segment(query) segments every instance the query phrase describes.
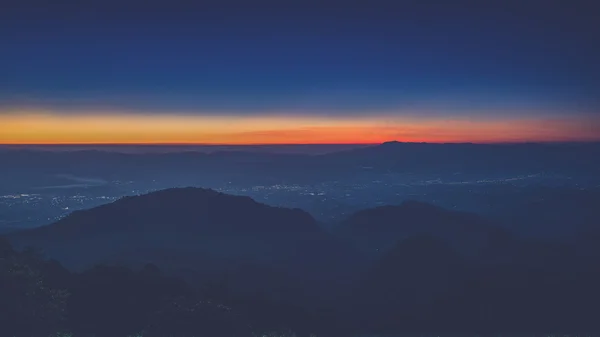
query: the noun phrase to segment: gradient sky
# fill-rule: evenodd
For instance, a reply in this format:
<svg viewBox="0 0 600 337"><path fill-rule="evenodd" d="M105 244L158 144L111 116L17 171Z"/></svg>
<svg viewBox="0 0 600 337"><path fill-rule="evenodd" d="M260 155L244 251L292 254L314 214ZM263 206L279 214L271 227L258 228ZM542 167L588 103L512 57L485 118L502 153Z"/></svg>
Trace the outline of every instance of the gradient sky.
<svg viewBox="0 0 600 337"><path fill-rule="evenodd" d="M211 144L322 143L374 143L390 140L444 142L487 142L600 140L600 10L592 1L406 1L343 1L298 2L224 1L189 5L189 1L145 2L119 1L63 1L55 5L46 0L9 2L0 12L0 143L198 143Z"/></svg>

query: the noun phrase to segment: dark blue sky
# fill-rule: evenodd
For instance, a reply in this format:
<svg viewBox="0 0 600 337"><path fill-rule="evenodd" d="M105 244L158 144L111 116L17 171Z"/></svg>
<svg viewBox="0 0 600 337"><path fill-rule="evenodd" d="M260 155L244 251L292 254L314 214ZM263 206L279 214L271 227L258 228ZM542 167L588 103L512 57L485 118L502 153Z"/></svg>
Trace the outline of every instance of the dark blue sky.
<svg viewBox="0 0 600 337"><path fill-rule="evenodd" d="M414 107L440 114L475 114L481 116L525 110L562 116L598 113L600 92L600 13L593 1L375 1L267 2L235 1L189 5L191 2L71 1L63 2L18 0L0 10L0 111L41 108L68 114L103 109L151 113L185 112L194 113L262 114L286 112L343 116Z"/></svg>

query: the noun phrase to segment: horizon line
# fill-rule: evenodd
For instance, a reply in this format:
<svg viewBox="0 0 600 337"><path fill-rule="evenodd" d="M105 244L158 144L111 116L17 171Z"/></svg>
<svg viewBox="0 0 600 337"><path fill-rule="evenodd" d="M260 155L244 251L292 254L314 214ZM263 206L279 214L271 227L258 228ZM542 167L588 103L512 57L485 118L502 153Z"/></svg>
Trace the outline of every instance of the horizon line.
<svg viewBox="0 0 600 337"><path fill-rule="evenodd" d="M380 145L388 143L421 144L482 144L480 145L493 144L565 144L569 143L573 144L582 143L600 143L600 140L551 140L545 141L541 140L535 141L502 141L480 142L427 142L405 141L389 140L389 141L369 143L356 143L352 142L344 143L247 143L243 144L229 143L174 143L164 142L158 143L116 143L0 143L0 146L234 146L238 147L251 146L313 146L340 145L355 145L359 146Z"/></svg>

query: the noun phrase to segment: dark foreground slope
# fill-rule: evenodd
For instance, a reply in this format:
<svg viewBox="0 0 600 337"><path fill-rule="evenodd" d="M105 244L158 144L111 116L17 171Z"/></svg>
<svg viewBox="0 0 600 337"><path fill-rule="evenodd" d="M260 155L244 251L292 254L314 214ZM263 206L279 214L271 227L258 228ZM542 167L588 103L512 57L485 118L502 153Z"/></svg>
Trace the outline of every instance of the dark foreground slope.
<svg viewBox="0 0 600 337"><path fill-rule="evenodd" d="M345 307L350 309L344 312L359 329L372 332L391 333L399 331L410 331L414 333L440 333L455 332L471 334L486 333L591 333L600 332L600 324L592 313L599 312L594 307L600 300L600 292L595 284L600 283L600 255L597 248L600 236L589 231L580 233L580 238L572 243L558 242L519 237L495 228L491 223L476 215L446 210L431 205L415 202L407 202L398 206L385 206L358 212L340 224L337 234L361 248L370 255L378 257L357 285Z"/></svg>
<svg viewBox="0 0 600 337"><path fill-rule="evenodd" d="M31 251L17 252L4 239L0 239L0 336L94 336L98 337L131 336L252 336L263 332L297 325L291 324L289 318L298 315L287 308L263 302L247 300L241 305L225 297L214 287L194 288L180 280L165 275L155 265L147 265L137 270L114 266L97 266L82 273L73 273L62 267L58 262L44 259Z"/></svg>
<svg viewBox="0 0 600 337"><path fill-rule="evenodd" d="M100 262L125 264L140 269L149 261L158 264L167 275L182 275L196 289L204 289L219 303L239 314L232 323L234 327L292 328L297 331L348 336L363 333L471 333L586 333L592 335L600 331L596 304L600 302L599 233L589 230L577 234L575 243L546 241L518 237L495 227L483 218L467 213L455 212L416 202L361 211L348 218L333 236L321 230L312 217L303 211L269 207L244 197L234 197L209 190L189 188L167 190L120 200L112 204L76 213L50 226L10 235L9 239L21 248L30 245L40 248L72 268L90 266ZM205 331L191 322L228 320L207 309L195 317L197 298L178 291L188 291L184 284L153 288L145 280L163 284L155 267L144 267L143 275L123 267L97 267L73 276L57 266L47 279L51 284L43 291L66 290L73 295L66 302L77 310L70 314L73 326L92 326L101 331L97 317L106 317L126 331L143 328L155 320L150 313L165 312L163 298L180 297L169 308L165 325L186 327L187 331ZM118 318L140 309L140 317L132 315L131 325ZM34 277L31 281L17 281L16 286L40 285ZM359 255L348 246L358 246L364 253ZM127 311L110 312L111 305ZM12 275L12 268L4 268L5 275ZM26 296L14 300L30 303ZM42 298L62 298L45 295L40 291ZM45 264L33 264L35 271ZM53 308L63 304L51 302Z"/></svg>

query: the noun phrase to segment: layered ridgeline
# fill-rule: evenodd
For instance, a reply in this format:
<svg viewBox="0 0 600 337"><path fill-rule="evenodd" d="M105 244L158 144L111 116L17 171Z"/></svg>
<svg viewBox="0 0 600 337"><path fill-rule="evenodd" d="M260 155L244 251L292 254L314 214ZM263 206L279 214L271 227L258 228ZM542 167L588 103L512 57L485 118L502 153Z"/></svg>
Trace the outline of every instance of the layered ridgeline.
<svg viewBox="0 0 600 337"><path fill-rule="evenodd" d="M353 319L368 330L384 332L405 331L438 333L452 331L467 333L492 332L597 332L600 326L592 314L594 303L600 299L600 292L594 284L600 280L598 247L599 237L588 231L581 231L581 238L574 243L520 237L497 227L491 222L475 214L453 211L420 202L408 201L399 205L378 207L357 212L339 224L336 234L372 258L373 262L352 293L352 299L348 305Z"/></svg>
<svg viewBox="0 0 600 337"><path fill-rule="evenodd" d="M240 305L229 301L215 288L198 288L163 273L155 266L150 264L136 270L118 266L98 266L80 273L71 272L52 260L46 260L31 250L15 251L6 240L0 238L0 326L0 336L26 336L157 336L177 335L182 336L252 336L288 323L285 319L293 315L284 308L269 308L268 303L247 301Z"/></svg>
<svg viewBox="0 0 600 337"><path fill-rule="evenodd" d="M475 254L486 247L489 241L499 236L508 234L493 226L491 222L475 214L447 210L430 204L414 201L407 201L399 205L393 206L385 206L359 211L340 223L335 233L346 241L350 242L367 254L378 256L384 254L401 241L424 235L430 235L443 241L458 251L468 254Z"/></svg>
<svg viewBox="0 0 600 337"><path fill-rule="evenodd" d="M130 154L91 150L57 152L21 149L7 150L0 149L2 187L21 190L25 187L48 186L57 183L52 176L68 174L79 177L94 177L106 180L132 180L149 183L154 180L168 182L162 186L222 186L228 183L243 185L273 184L286 182L307 183L335 180L352 179L357 174L370 173L433 173L438 177L452 179L456 178L455 174L483 174L486 179L496 174L502 176L536 174L541 173L583 177L589 177L597 183L597 173L600 169L600 143L530 144L443 144L388 142L383 144L318 155L247 152L247 148L242 148L238 151L221 151L206 153L190 151L167 153L144 153Z"/></svg>
<svg viewBox="0 0 600 337"><path fill-rule="evenodd" d="M16 248L31 246L40 249L47 255L60 261L69 268L76 270L88 268L98 263L114 263L132 266L154 263L163 269L180 275L203 277L210 276L229 277L241 287L251 288L256 287L273 289L275 283L282 287L291 282L310 282L317 285L345 277L351 263L356 263L353 250L320 228L312 216L302 210L273 207L258 203L248 197L228 195L207 189L193 188L174 188L155 192L144 195L123 198L115 202L87 210L74 212L65 218L47 226L12 234L8 237Z"/></svg>
<svg viewBox="0 0 600 337"><path fill-rule="evenodd" d="M260 303L281 299L287 308L294 308L283 320L307 331L333 331L345 336L359 332L397 333L410 331L422 333L457 332L599 332L600 328L595 307L600 300L599 236L590 231L580 233L575 244L521 238L497 228L487 220L472 214L452 211L414 201L357 212L341 223L333 234L324 231L308 213L300 210L273 207L258 203L247 197L233 196L198 188L164 190L144 195L124 198L113 203L84 211L79 211L51 225L12 234L8 237L17 248L35 246L73 270L86 269L98 263L123 264L137 268L152 262L167 274L183 276L195 286L220 276L226 285L225 298L255 294L254 301L239 300L245 312L262 313L261 317L273 317L284 310L266 311Z"/></svg>

